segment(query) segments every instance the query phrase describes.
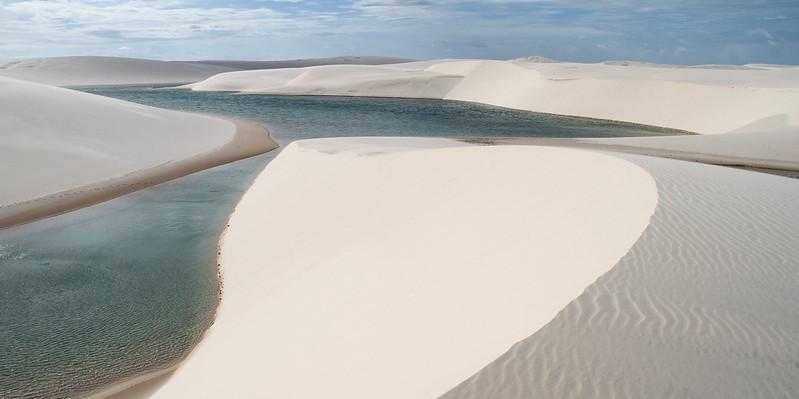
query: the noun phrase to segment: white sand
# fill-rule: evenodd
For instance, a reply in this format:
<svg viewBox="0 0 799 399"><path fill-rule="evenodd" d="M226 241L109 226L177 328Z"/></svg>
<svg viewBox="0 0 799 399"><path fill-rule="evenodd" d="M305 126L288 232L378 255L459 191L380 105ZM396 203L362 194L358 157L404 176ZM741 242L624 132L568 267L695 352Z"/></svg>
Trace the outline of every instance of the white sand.
<svg viewBox="0 0 799 399"><path fill-rule="evenodd" d="M34 218L64 211L78 206L73 204L64 208L63 202L89 202L159 182L164 179L263 152L275 147L264 130L244 134L235 122L207 116L170 111L45 85L0 77L0 180L4 186L0 193L0 228L19 221L22 213L29 213Z"/></svg>
<svg viewBox="0 0 799 399"><path fill-rule="evenodd" d="M6 61L0 61L0 76L59 86L88 86L111 85L153 84L171 84L193 82L204 79L216 74L233 70L234 68L223 66L126 58L112 57L75 56L71 57L41 58Z"/></svg>
<svg viewBox="0 0 799 399"><path fill-rule="evenodd" d="M796 288L799 283L799 180L726 168L655 158L623 155L650 172L658 184L658 207L647 230L620 263L561 311L554 320L443 397L447 399L598 398L799 398L799 295Z"/></svg>
<svg viewBox="0 0 799 399"><path fill-rule="evenodd" d="M378 398L426 398L441 395L505 351L510 345L538 330L597 278L619 261L643 232L656 205L657 194L652 178L635 164L607 155L571 149L524 146L479 147L442 139L332 139L294 142L263 171L236 209L221 248L225 290L216 323L184 364L160 388L151 388L146 397ZM136 392L119 394L118 398L142 397Z"/></svg>
<svg viewBox="0 0 799 399"><path fill-rule="evenodd" d="M269 93L390 97L429 98L443 98L460 80L459 76L429 72L417 67L417 63L413 63L407 68L403 68L406 64L378 66L356 65L337 65L297 68L232 72L214 76L204 81L184 86L184 87L202 91L238 91L252 93Z"/></svg>
<svg viewBox="0 0 799 399"><path fill-rule="evenodd" d="M752 166L799 169L799 67L753 65L737 67L721 66L683 67L619 63L581 64L576 63L542 62L535 58L510 61L458 60L427 61L376 67L321 67L224 73L193 85L193 90L232 90L250 93L305 94L439 98L475 102L531 111L623 121L685 130L708 135L736 132L736 138L710 137L685 137L593 140L598 143L624 146L648 154L652 148L682 154L682 159L698 159L710 162L747 164Z"/></svg>

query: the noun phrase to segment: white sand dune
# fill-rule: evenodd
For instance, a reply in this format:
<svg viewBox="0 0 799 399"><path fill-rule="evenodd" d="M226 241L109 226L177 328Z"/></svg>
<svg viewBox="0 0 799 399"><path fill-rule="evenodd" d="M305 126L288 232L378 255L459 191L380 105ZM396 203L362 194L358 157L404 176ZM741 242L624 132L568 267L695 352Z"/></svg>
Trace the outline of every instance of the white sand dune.
<svg viewBox="0 0 799 399"><path fill-rule="evenodd" d="M186 63L115 57L74 56L68 57L42 58L7 61L0 61L0 76L59 86L87 86L149 84L174 84L198 81L219 73L235 70L231 67L193 63Z"/></svg>
<svg viewBox="0 0 799 399"><path fill-rule="evenodd" d="M233 60L216 60L188 61L188 63L222 66L240 70L270 69L289 68L297 68L324 65L374 65L393 64L411 62L414 60L401 58L376 56L341 56L337 57L317 58L287 60L265 61Z"/></svg>
<svg viewBox="0 0 799 399"><path fill-rule="evenodd" d="M0 180L4 186L0 193L0 228L69 210L205 168L267 151L275 146L264 129L253 125L206 116L164 110L51 86L0 77Z"/></svg>
<svg viewBox="0 0 799 399"><path fill-rule="evenodd" d="M266 93L359 96L426 98L441 98L460 82L461 76L429 72L417 67L414 62L409 68L406 64L390 66L336 65L301 68L278 69L265 71L261 70L226 73L214 76L204 81L184 86L198 91L237 91L249 93Z"/></svg>
<svg viewBox="0 0 799 399"><path fill-rule="evenodd" d="M391 64L412 61L407 59L366 56L354 56L276 61L240 61L236 60L188 61L164 61L117 57L87 56L72 56L66 57L38 58L0 61L0 76L66 87L150 84L170 85L197 82L217 74L232 71L259 69L294 68L309 66L346 64L353 65L372 65Z"/></svg>
<svg viewBox="0 0 799 399"><path fill-rule="evenodd" d="M648 170L658 183L658 207L648 228L623 260L560 312L554 320L443 397L447 399L486 398L765 398L799 398L799 272L799 180L719 167L645 157L622 156Z"/></svg>
<svg viewBox="0 0 799 399"><path fill-rule="evenodd" d="M762 167L799 169L799 67L752 65L735 68L712 66L685 67L615 63L590 64L542 62L534 58L509 61L459 60L439 60L382 66L342 67L321 67L224 73L190 86L195 90L230 90L253 93L412 97L436 98L475 102L530 111L623 121L685 130L715 137L685 137L595 140L599 144L620 145L631 151L650 153L656 148L677 157L725 163L739 163ZM722 137L727 133L736 133L736 138Z"/></svg>
<svg viewBox="0 0 799 399"><path fill-rule="evenodd" d="M512 344L532 334L624 256L647 225L657 203L654 180L637 165L612 156L571 149L525 146L480 147L443 139L332 139L294 142L269 164L236 208L222 246L224 293L216 322L186 362L157 387L121 393L114 398L152 397L365 398L423 398L441 395L505 351Z"/></svg>

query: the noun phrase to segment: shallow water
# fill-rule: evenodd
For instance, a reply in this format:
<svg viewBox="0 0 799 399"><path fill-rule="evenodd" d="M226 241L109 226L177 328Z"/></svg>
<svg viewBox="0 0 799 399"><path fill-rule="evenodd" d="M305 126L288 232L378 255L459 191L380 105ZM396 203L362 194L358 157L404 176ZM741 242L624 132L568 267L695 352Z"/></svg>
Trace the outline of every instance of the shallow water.
<svg viewBox="0 0 799 399"><path fill-rule="evenodd" d="M217 240L227 217L249 183L275 154L268 154L198 173L71 213L0 232L0 398L60 398L74 396L153 369L170 366L183 357L210 324L218 301L215 257ZM247 96L128 87L92 89L86 91L161 107L236 116L266 123L281 145L298 138L362 135L446 136L526 136L593 137L670 134L674 131L634 125L530 113L457 102L415 100L314 97Z"/></svg>

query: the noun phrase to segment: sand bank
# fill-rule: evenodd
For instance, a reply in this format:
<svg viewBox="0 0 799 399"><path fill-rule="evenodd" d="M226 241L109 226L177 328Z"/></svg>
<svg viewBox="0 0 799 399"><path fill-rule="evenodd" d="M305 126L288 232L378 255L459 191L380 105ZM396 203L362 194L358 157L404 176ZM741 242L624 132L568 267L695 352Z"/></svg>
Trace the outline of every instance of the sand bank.
<svg viewBox="0 0 799 399"><path fill-rule="evenodd" d="M390 139L335 139L302 141L291 144L266 168L237 207L221 247L225 290L216 322L196 349L168 380L145 397L253 397L316 398L326 396L355 398L392 397L434 397L447 391L505 351L513 343L534 333L625 255L647 225L658 197L652 178L638 166L612 156L570 149L525 146L476 147L445 139Z"/></svg>
<svg viewBox="0 0 799 399"><path fill-rule="evenodd" d="M317 67L224 73L190 86L195 90L232 90L246 93L418 97L467 101L538 112L630 122L684 130L712 136L620 139L595 139L590 142L617 146L642 153L681 154L683 159L715 159L718 163L729 162L758 167L775 168L799 161L799 67L752 65L734 67L708 65L691 67L612 62L595 64L549 62L521 59L512 61L450 60L429 61L374 67Z"/></svg>
<svg viewBox="0 0 799 399"><path fill-rule="evenodd" d="M0 228L27 222L95 203L213 166L265 152L276 147L263 127L243 121L231 121L209 116L164 110L55 87L0 77L0 129L4 137L0 144L0 179L4 186L0 194Z"/></svg>

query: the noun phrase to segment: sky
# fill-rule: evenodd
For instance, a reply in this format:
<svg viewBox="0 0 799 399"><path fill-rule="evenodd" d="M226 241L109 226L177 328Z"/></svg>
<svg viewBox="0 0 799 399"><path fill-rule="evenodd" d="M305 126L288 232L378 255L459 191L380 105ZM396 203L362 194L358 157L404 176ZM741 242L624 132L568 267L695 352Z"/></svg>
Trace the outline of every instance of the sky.
<svg viewBox="0 0 799 399"><path fill-rule="evenodd" d="M120 56L172 60L242 59L267 60L356 55L376 55L423 59L446 58L474 58L507 59L536 55L567 61L594 62L606 60L629 60L679 64L733 64L756 63L799 64L799 0L483 0L351 0L347 1L247 0L0 0L0 59L73 55Z"/></svg>

